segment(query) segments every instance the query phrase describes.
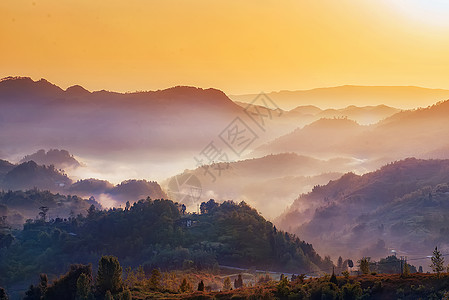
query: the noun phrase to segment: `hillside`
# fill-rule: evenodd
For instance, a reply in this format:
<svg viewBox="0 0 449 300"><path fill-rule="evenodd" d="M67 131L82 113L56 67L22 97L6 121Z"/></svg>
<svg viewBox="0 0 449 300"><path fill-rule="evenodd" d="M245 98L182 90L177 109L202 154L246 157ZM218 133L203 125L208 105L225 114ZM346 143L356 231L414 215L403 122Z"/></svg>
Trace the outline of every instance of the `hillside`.
<svg viewBox="0 0 449 300"><path fill-rule="evenodd" d="M41 189L47 189L53 191L61 191L71 185L72 181L67 175L56 169L53 165L47 166L43 165L43 166L37 164L33 161L27 161L16 166L3 176L0 180L0 188L8 190L25 190L37 187Z"/></svg>
<svg viewBox="0 0 449 300"><path fill-rule="evenodd" d="M99 209L103 208L95 199L91 198L87 200L77 196L54 194L48 191L41 191L37 189L23 191L0 191L0 217L6 217L6 223L16 229L21 228L27 219L38 219L53 220L57 218L66 218L73 217L79 214L85 214L92 204ZM42 207L46 208L44 215L40 214L43 212Z"/></svg>
<svg viewBox="0 0 449 300"><path fill-rule="evenodd" d="M424 256L422 254L430 253L436 245L445 251L449 246L449 242L446 237L449 196L448 184L449 180L449 160L420 160L412 158L387 165L376 171L361 176L350 173L323 186L316 186L311 193L300 196L278 220L281 228L289 229L312 242L319 251L336 256L346 253L354 257L369 256L375 257L385 256L392 248L399 253Z"/></svg>
<svg viewBox="0 0 449 300"><path fill-rule="evenodd" d="M26 156L21 159L20 163L26 162L31 160L41 165L53 165L59 169L74 168L82 166L79 161L78 161L66 150L50 149L46 153L44 149L40 149L34 153Z"/></svg>
<svg viewBox="0 0 449 300"><path fill-rule="evenodd" d="M368 131L369 126L362 126L352 120L345 118L333 118L331 119L323 118L301 128L298 128L292 132L276 139L266 144L261 146L254 150L254 155L262 155L270 153L295 152L299 154L321 156L329 157L342 155L346 156L354 154L353 148L346 143L348 139L352 139L363 134Z"/></svg>
<svg viewBox="0 0 449 300"><path fill-rule="evenodd" d="M192 267L201 270L211 269L218 264L228 266L250 267L289 272L308 272L332 267L332 263L327 259L322 259L313 249L312 245L306 243L295 236L279 231L245 203L236 204L230 201L220 204L211 200L201 205L202 215L183 213L182 206L168 200L140 200L126 210L118 209L102 211L90 207L87 216L49 222L39 220L27 222L22 231L14 233L15 241L7 248L0 252L0 286L7 287L27 282L44 271L51 278L66 271L70 263L96 263L103 254L107 253L117 256L125 266L143 266L144 270L151 270L156 267L166 270ZM26 268L17 268L18 265L26 265Z"/></svg>

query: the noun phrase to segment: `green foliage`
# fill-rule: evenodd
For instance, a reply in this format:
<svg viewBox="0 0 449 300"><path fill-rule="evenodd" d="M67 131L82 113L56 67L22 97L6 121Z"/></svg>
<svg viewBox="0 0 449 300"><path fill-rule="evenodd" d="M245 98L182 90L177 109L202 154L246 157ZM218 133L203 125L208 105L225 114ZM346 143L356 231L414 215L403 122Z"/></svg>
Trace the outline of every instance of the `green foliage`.
<svg viewBox="0 0 449 300"><path fill-rule="evenodd" d="M277 286L277 291L279 295L285 296L289 295L289 291L290 293L288 278L282 275L281 274L281 278Z"/></svg>
<svg viewBox="0 0 449 300"><path fill-rule="evenodd" d="M231 284L231 280L230 277L226 277L224 280L223 285L223 290L227 291L231 289L232 288Z"/></svg>
<svg viewBox="0 0 449 300"><path fill-rule="evenodd" d="M190 282L189 282L187 278L183 278L183 280L179 288L180 292L182 293L191 292L192 290L192 286Z"/></svg>
<svg viewBox="0 0 449 300"><path fill-rule="evenodd" d="M370 272L370 258L364 257L360 260L360 264L359 267L362 274L369 274Z"/></svg>
<svg viewBox="0 0 449 300"><path fill-rule="evenodd" d="M98 291L103 294L107 291L114 294L118 293L122 288L123 283L122 282L122 268L116 256L102 256L99 262L97 275L96 282Z"/></svg>
<svg viewBox="0 0 449 300"><path fill-rule="evenodd" d="M330 282L326 281L318 284L316 284L312 287L310 295L310 299L315 300L334 299L338 299L339 295L339 290L338 286Z"/></svg>
<svg viewBox="0 0 449 300"><path fill-rule="evenodd" d="M126 289L121 295L121 300L132 300L132 295L130 290L128 289Z"/></svg>
<svg viewBox="0 0 449 300"><path fill-rule="evenodd" d="M433 254L431 258L432 264L429 266L432 268L433 272L437 273L437 277L440 277L440 273L444 270L444 257L442 256L440 251L435 247Z"/></svg>
<svg viewBox="0 0 449 300"><path fill-rule="evenodd" d="M89 282L91 282L92 276L92 269L91 265L71 265L69 272L62 276L57 280L53 281L52 285L48 286L45 294L45 298L49 300L65 299L70 300L75 300L77 295L78 285L78 280L83 273L86 276Z"/></svg>
<svg viewBox="0 0 449 300"><path fill-rule="evenodd" d="M401 274L405 277L408 277L410 274L410 270L409 263L408 265L405 261L403 268L403 273Z"/></svg>
<svg viewBox="0 0 449 300"><path fill-rule="evenodd" d="M333 271L329 281L332 283L336 284L337 286L338 284L338 282L335 274L334 271Z"/></svg>
<svg viewBox="0 0 449 300"><path fill-rule="evenodd" d="M314 251L313 247L293 235L275 229L272 223L268 222L253 209L243 202L239 204L229 201L219 204L212 200L206 203L204 213L200 215L186 213L182 214L182 205L168 200L155 200L147 199L136 202L126 210L114 209L103 211L97 209L93 206L84 210L88 217L80 215L65 220L59 219L49 222L28 220L23 230L14 236L15 240L8 249L0 253L0 281L6 288L16 283L26 281L42 272L50 274L62 274L69 264L78 262L87 263L96 263L104 252L117 256L127 266L142 264L146 273L155 268L168 269L209 270L218 264L243 267L252 267L298 273L305 273L333 267L329 258L323 259ZM50 207L46 199L51 202L59 197L70 198L41 192L36 192L27 196L37 203L41 202ZM71 201L86 201L70 196ZM126 279L127 285L135 274ZM26 265L26 268L16 268L17 265ZM187 226L187 219L192 226Z"/></svg>
<svg viewBox="0 0 449 300"><path fill-rule="evenodd" d="M161 287L161 274L159 270L157 269L153 269L149 281L149 288L153 290L159 290Z"/></svg>
<svg viewBox="0 0 449 300"><path fill-rule="evenodd" d="M341 287L341 296L343 300L354 300L359 299L362 295L363 292L361 286L359 285L361 284L357 282L353 284L349 283L347 283Z"/></svg>
<svg viewBox="0 0 449 300"><path fill-rule="evenodd" d="M79 277L77 281L77 286L76 299L79 300L88 300L91 294L91 278L89 278L86 274L82 273Z"/></svg>

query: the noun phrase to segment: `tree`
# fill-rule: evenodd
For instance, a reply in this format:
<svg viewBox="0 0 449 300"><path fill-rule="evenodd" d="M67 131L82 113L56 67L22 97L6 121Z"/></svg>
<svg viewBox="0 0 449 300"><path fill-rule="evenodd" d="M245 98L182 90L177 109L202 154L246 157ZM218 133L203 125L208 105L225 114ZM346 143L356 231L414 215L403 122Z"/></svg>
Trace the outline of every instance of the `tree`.
<svg viewBox="0 0 449 300"><path fill-rule="evenodd" d="M204 285L203 280L201 280L198 285L198 291L204 291Z"/></svg>
<svg viewBox="0 0 449 300"><path fill-rule="evenodd" d="M433 250L433 255L431 258L432 264L429 266L432 268L433 272L437 273L437 277L439 278L440 277L440 273L444 270L444 258L439 251L436 246L434 252Z"/></svg>
<svg viewBox="0 0 449 300"><path fill-rule="evenodd" d="M155 290L157 290L161 288L161 278L162 276L159 270L157 269L153 269L150 277L149 282L150 289Z"/></svg>
<svg viewBox="0 0 449 300"><path fill-rule="evenodd" d="M342 299L360 299L363 293L363 291L361 287L359 282L357 282L353 284L347 283L346 284L342 286L341 291Z"/></svg>
<svg viewBox="0 0 449 300"><path fill-rule="evenodd" d="M119 292L122 287L122 268L118 260L115 256L102 256L99 262L97 277L97 288L102 294L109 290L112 295Z"/></svg>
<svg viewBox="0 0 449 300"><path fill-rule="evenodd" d="M41 216L41 220L45 222L46 220L46 216L49 209L49 208L45 206L40 206L42 207L39 207L40 212L39 213L40 218Z"/></svg>
<svg viewBox="0 0 449 300"><path fill-rule="evenodd" d="M337 263L337 273L341 273L343 270L343 260L341 256L339 256Z"/></svg>
<svg viewBox="0 0 449 300"><path fill-rule="evenodd" d="M121 300L132 300L132 294L130 290L128 289L127 289L122 293Z"/></svg>
<svg viewBox="0 0 449 300"><path fill-rule="evenodd" d="M410 274L410 268L406 261L404 262L403 273L403 277L408 277Z"/></svg>
<svg viewBox="0 0 449 300"><path fill-rule="evenodd" d="M111 292L108 290L107 290L105 294L105 295L104 299L107 300L114 300L114 299Z"/></svg>
<svg viewBox="0 0 449 300"><path fill-rule="evenodd" d="M333 271L329 281L332 283L334 283L334 284L338 285L338 282L333 268Z"/></svg>
<svg viewBox="0 0 449 300"><path fill-rule="evenodd" d="M181 293L184 293L192 291L192 287L189 281L184 277L179 289L180 289Z"/></svg>
<svg viewBox="0 0 449 300"><path fill-rule="evenodd" d="M368 257L363 257L360 262L360 270L362 273L363 274L369 274L370 272L369 264L370 260L370 258Z"/></svg>
<svg viewBox="0 0 449 300"><path fill-rule="evenodd" d="M230 290L232 288L231 283L231 279L228 277L226 277L223 284L223 290L228 291L226 290Z"/></svg>
<svg viewBox="0 0 449 300"><path fill-rule="evenodd" d="M182 215L185 215L186 210L186 206L187 205L183 204L181 206L181 211Z"/></svg>
<svg viewBox="0 0 449 300"><path fill-rule="evenodd" d="M281 277L279 282L277 286L277 289L278 293L285 297L288 296L288 295L290 291L289 289L288 278L282 274L281 273Z"/></svg>
<svg viewBox="0 0 449 300"><path fill-rule="evenodd" d="M46 274L40 274L40 278L39 287L42 293L43 296L47 290L48 284L48 278Z"/></svg>
<svg viewBox="0 0 449 300"><path fill-rule="evenodd" d="M422 266L419 266L418 272L421 273L423 273L423 269Z"/></svg>
<svg viewBox="0 0 449 300"><path fill-rule="evenodd" d="M4 289L0 287L0 300L8 300L8 297L5 290Z"/></svg>
<svg viewBox="0 0 449 300"><path fill-rule="evenodd" d="M235 279L234 283L234 287L237 289L243 287L243 281L242 276L243 275L239 274L237 279Z"/></svg>
<svg viewBox="0 0 449 300"><path fill-rule="evenodd" d="M27 300L40 300L42 296L42 293L39 287L35 287L34 285L30 285L29 289L28 289L25 294L26 296L22 299Z"/></svg>
<svg viewBox="0 0 449 300"><path fill-rule="evenodd" d="M82 273L79 277L77 281L77 286L76 299L79 300L88 300L91 293L91 285L90 278L86 274Z"/></svg>
<svg viewBox="0 0 449 300"><path fill-rule="evenodd" d="M69 272L62 276L56 280L54 280L52 284L48 286L45 295L45 300L58 300L60 299L75 300L77 296L77 292L78 286L77 287L78 280L81 274L85 274L91 282L92 270L91 265L71 265Z"/></svg>

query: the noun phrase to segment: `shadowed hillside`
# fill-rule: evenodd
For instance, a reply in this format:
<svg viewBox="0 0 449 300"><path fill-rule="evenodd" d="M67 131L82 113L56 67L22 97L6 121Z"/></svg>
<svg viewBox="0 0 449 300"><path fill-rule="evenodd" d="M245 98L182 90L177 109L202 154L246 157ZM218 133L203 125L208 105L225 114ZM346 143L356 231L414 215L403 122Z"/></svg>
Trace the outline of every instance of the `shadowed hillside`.
<svg viewBox="0 0 449 300"><path fill-rule="evenodd" d="M430 253L436 244L447 253L449 242L446 238L449 207L449 160L420 160L411 158L384 166L377 171L360 176L350 173L323 186L316 186L311 193L300 196L278 220L282 228L291 229L313 243L319 251L336 256L345 253L359 257L364 256L380 257L387 255L390 249L394 249L400 253L419 255Z"/></svg>

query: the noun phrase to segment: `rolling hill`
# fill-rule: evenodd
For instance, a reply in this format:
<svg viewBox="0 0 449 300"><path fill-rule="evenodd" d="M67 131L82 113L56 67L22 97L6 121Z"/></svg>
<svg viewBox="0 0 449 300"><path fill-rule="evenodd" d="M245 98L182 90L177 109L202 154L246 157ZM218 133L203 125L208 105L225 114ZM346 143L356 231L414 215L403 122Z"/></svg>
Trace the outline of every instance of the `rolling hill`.
<svg viewBox="0 0 449 300"><path fill-rule="evenodd" d="M300 196L278 220L277 224L282 228L289 229L314 243L318 251L336 256L343 254L355 257L369 256L376 258L387 255L392 248L401 255L416 256L431 252L436 245L444 252L449 249L449 241L447 237L447 217L449 209L449 160L422 160L411 158L389 164L376 171L359 176L352 173L346 174L337 180L331 181L326 185L315 186L312 192Z"/></svg>

